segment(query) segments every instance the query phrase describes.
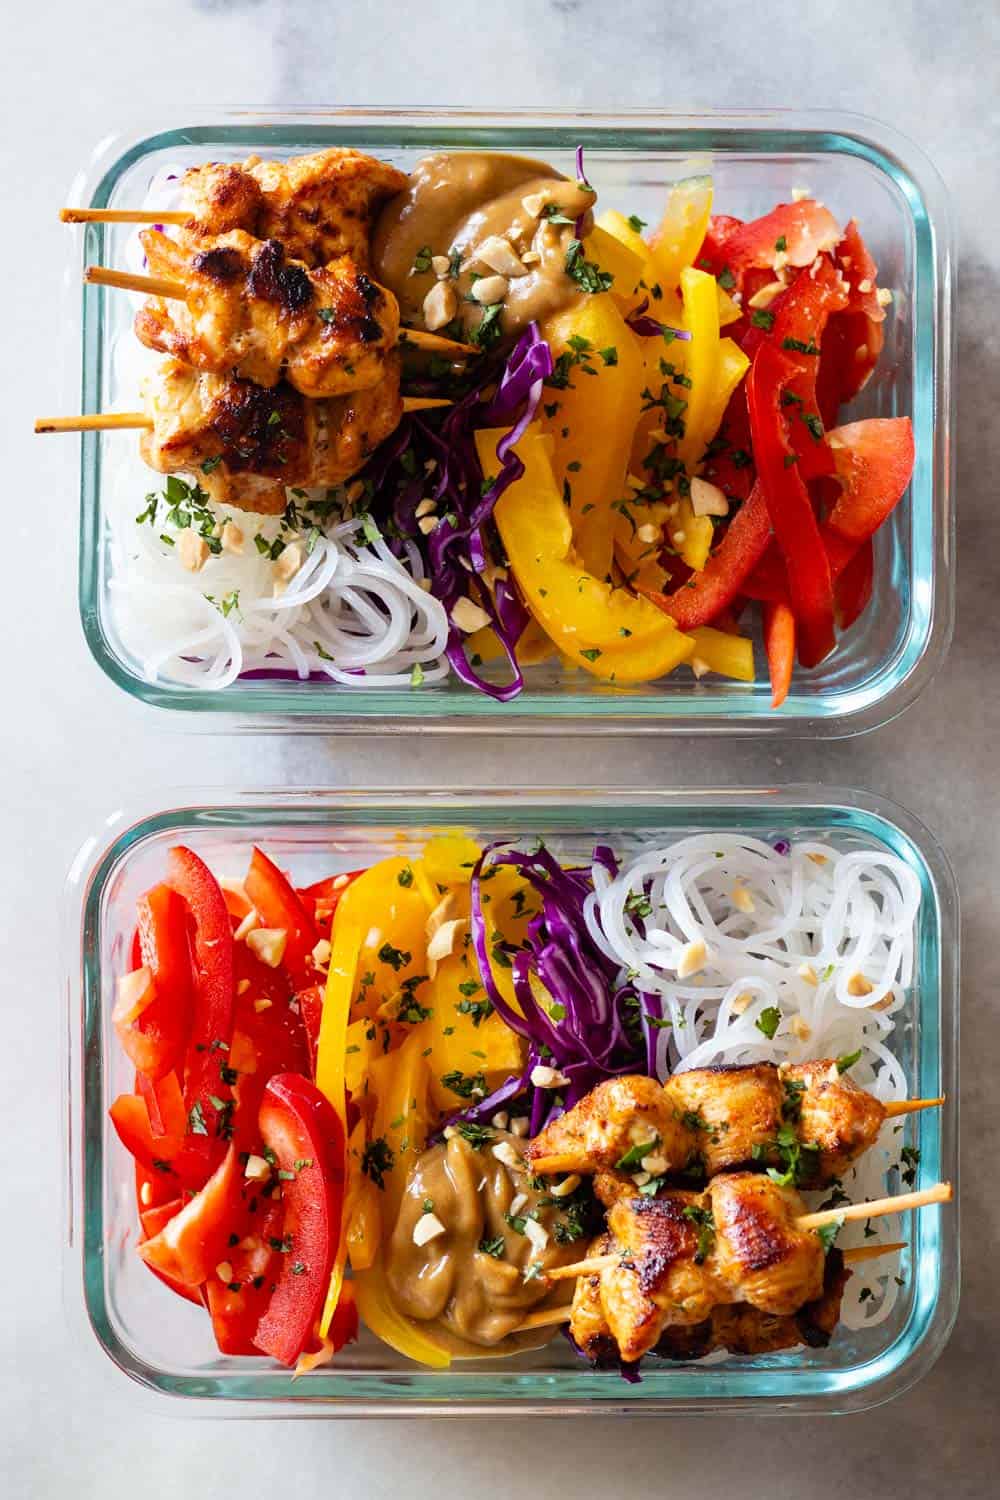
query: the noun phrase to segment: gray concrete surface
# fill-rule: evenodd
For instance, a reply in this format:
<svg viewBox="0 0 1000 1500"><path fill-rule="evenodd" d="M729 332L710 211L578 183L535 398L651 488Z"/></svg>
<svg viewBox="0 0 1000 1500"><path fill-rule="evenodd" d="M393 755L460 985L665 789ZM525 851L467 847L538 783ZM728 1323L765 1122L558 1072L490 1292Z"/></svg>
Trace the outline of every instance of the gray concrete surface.
<svg viewBox="0 0 1000 1500"><path fill-rule="evenodd" d="M991 1264L1000 1222L992 1153L997 1145L993 1068L1000 1066L996 972L1000 828L996 491L1000 446L996 414L1000 215L996 191L1000 26L997 4L868 3L602 4L589 0L358 4L252 0L165 0L86 7L61 1L18 7L5 19L0 75L4 361L0 370L5 467L0 594L6 644L0 737L0 908L3 936L0 1084L4 1165L0 1276L0 1489L12 1496L123 1500L125 1496L396 1495L451 1500L459 1495L740 1494L777 1500L818 1500L831 1494L975 1500L997 1493L1000 1300ZM183 783L470 784L524 780L632 785L809 779L851 783L893 796L919 812L951 851L964 896L964 1293L958 1328L940 1363L919 1387L879 1412L835 1420L621 1422L599 1417L558 1431L555 1423L313 1424L223 1427L179 1412L153 1419L133 1404L126 1383L69 1344L61 1296L61 1007L55 937L61 883L71 851L111 808ZM914 137L936 161L953 194L960 255L958 410L959 612L953 652L939 679L899 724L861 740L822 745L464 742L183 739L114 692L86 656L75 613L75 457L60 445L31 442L30 418L50 405L64 335L58 293L66 249L54 215L83 153L106 132L176 120L196 105L282 102L290 104L773 105L836 107L878 115Z"/></svg>

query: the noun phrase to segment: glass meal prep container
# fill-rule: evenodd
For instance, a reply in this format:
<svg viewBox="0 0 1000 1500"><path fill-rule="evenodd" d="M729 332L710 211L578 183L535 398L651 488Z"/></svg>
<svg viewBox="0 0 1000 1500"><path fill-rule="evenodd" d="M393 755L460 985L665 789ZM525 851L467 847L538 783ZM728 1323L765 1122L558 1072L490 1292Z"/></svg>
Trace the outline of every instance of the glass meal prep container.
<svg viewBox="0 0 1000 1500"><path fill-rule="evenodd" d="M601 204L657 222L671 181L708 170L715 176L715 210L752 218L804 185L844 222L856 216L879 266L879 281L893 291L884 352L870 384L848 410L848 418L910 414L915 430L916 462L909 494L877 536L874 596L868 609L817 670L797 670L785 706L772 712L765 671L750 685L711 676L697 682L684 668L653 684L620 690L552 663L528 668L526 691L504 706L454 680L415 689L352 688L316 681L242 679L216 692L146 679L116 632L109 597L108 496L114 483L134 484L138 512L151 479L138 457L135 433L85 433L82 443L79 597L84 634L99 665L126 693L161 708L189 711L205 727L261 728L491 730L508 724L522 733L572 727L593 732L684 731L841 735L884 724L910 702L932 676L948 647L953 607L953 526L951 492L951 253L944 189L931 164L907 141L868 119L824 113L592 114L322 111L236 111L197 118L192 124L102 146L73 190L80 205L117 208L140 204L154 175L208 160L239 160L251 153L286 155L340 145L359 148L406 168L431 150L491 149L537 156L573 176L575 147L581 143ZM89 286L83 294L82 391L84 412L135 408L135 381L119 376L115 353L131 335L132 302L127 294ZM84 263L120 266L130 226L88 224L81 235Z"/></svg>
<svg viewBox="0 0 1000 1500"><path fill-rule="evenodd" d="M223 803L204 795L133 821L119 812L81 850L69 879L67 916L69 1092L67 1114L70 1181L68 1292L76 1322L118 1367L147 1390L198 1399L213 1415L389 1415L481 1413L581 1414L598 1408L627 1413L745 1409L837 1412L868 1407L899 1393L927 1371L947 1339L958 1306L958 1205L907 1216L900 1272L906 1282L886 1322L857 1334L841 1325L828 1347L746 1358L717 1356L707 1363L644 1362L642 1383L628 1386L615 1372L594 1373L575 1358L562 1336L531 1354L453 1363L446 1371L421 1369L364 1332L329 1365L299 1379L266 1359L233 1359L217 1353L208 1318L161 1286L135 1255L137 1220L132 1163L107 1118L110 1101L134 1082L111 1025L115 976L125 967L137 896L161 877L168 846L184 841L222 872L243 869L255 841L301 882L365 865L387 854L416 853L432 833L462 830L482 840L542 834L560 857L587 858L597 841L625 851L641 839L673 840L695 830L738 829L764 837L825 837L838 846L886 849L901 857L917 874L922 890L913 988L895 1036L911 1096L947 1095L944 1108L915 1115L909 1125L920 1151L918 1187L957 1176L958 895L947 859L924 828L902 809L855 792L801 787L772 790L631 793L622 791L332 793L302 790L228 796Z"/></svg>

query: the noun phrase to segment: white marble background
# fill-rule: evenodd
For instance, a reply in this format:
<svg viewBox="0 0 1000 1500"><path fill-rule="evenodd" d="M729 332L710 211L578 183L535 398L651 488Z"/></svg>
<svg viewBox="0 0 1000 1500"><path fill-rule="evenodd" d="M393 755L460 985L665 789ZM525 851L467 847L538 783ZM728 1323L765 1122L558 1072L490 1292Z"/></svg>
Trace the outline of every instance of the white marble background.
<svg viewBox="0 0 1000 1500"><path fill-rule="evenodd" d="M978 1500L997 1491L1000 1304L994 1259L1000 1224L993 1153L997 1145L993 1068L1000 1069L997 922L1000 833L996 498L1000 437L996 420L1000 217L997 200L1000 9L995 1L756 4L532 0L366 3L247 0L160 0L92 5L37 1L8 8L0 48L4 330L1 413L7 462L0 528L0 595L7 645L0 725L0 909L3 931L0 1091L4 1167L0 1224L0 1491L13 1497L239 1496L249 1494L454 1495L740 1494L794 1500L848 1493L894 1500ZM776 778L852 783L894 796L919 812L952 852L964 900L964 1295L957 1333L939 1364L920 1386L883 1411L837 1420L616 1422L600 1416L557 1433L554 1422L314 1423L223 1426L181 1413L150 1419L123 1379L69 1342L60 1291L62 1145L57 910L66 864L78 843L111 809L180 784L601 782L629 785L764 781ZM59 390L64 235L54 215L85 152L106 133L174 122L193 108L237 103L604 106L773 105L840 107L883 117L914 137L936 161L953 193L961 257L958 475L960 576L958 630L947 669L899 724L860 741L818 745L532 742L184 738L116 693L88 659L76 619L76 442L32 441L30 423Z"/></svg>

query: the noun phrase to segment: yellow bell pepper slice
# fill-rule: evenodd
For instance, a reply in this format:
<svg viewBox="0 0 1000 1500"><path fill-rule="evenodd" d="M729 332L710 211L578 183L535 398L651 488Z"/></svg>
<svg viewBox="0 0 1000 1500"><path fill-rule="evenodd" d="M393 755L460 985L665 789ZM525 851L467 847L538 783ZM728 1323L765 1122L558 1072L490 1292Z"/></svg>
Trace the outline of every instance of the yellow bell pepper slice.
<svg viewBox="0 0 1000 1500"><path fill-rule="evenodd" d="M623 245L643 264L651 258L651 252L639 231L633 228L626 216L616 210L608 209L596 217L595 225L606 234L612 236Z"/></svg>
<svg viewBox="0 0 1000 1500"><path fill-rule="evenodd" d="M629 309L635 302L638 283L643 277L646 261L645 246L641 253L624 242L620 236L611 232L599 223L595 223L595 227L583 241L583 252L586 259L597 264L600 269L613 277L610 294L619 305Z"/></svg>
<svg viewBox="0 0 1000 1500"><path fill-rule="evenodd" d="M380 1339L398 1352L418 1363L437 1369L445 1369L450 1366L451 1356L448 1350L434 1340L431 1335L400 1313L393 1303L382 1263L376 1261L371 1267L356 1274L354 1278L359 1314L366 1326Z"/></svg>
<svg viewBox="0 0 1000 1500"><path fill-rule="evenodd" d="M742 314L742 309L725 290L717 283L719 318L720 327L725 327L741 318Z"/></svg>
<svg viewBox="0 0 1000 1500"><path fill-rule="evenodd" d="M433 1040L428 1020L415 1025L401 1047L373 1062L371 1070L378 1101L373 1132L375 1139L384 1138L393 1154L392 1166L384 1174L380 1201L385 1235L391 1234L403 1195L408 1166L424 1147L429 1127L429 1108L428 1097L429 1073L424 1053Z"/></svg>
<svg viewBox="0 0 1000 1500"><path fill-rule="evenodd" d="M346 1095L345 1073L348 1017L363 935L362 929L349 907L346 916L340 916L348 896L346 892L335 913L331 954L317 1049L316 1085L326 1097L341 1123L346 1137ZM340 1296L346 1260L346 1224L342 1221L337 1250L319 1326L320 1338L326 1338Z"/></svg>
<svg viewBox="0 0 1000 1500"><path fill-rule="evenodd" d="M375 1060L372 1066L378 1100L374 1128L375 1137L384 1136L394 1153L393 1165L384 1174L381 1193L376 1186L377 1208L372 1210L374 1224L381 1221L383 1246L391 1235L402 1198L408 1166L414 1155L423 1149L427 1132L427 1068L423 1053L428 1044L427 1021L415 1026L404 1044L393 1053ZM414 1361L436 1368L448 1368L451 1354L428 1333L398 1311L393 1302L381 1255L372 1255L368 1228L360 1260L370 1262L366 1265L352 1263L359 1314L370 1330L387 1344ZM357 1219L352 1225L358 1232Z"/></svg>
<svg viewBox="0 0 1000 1500"><path fill-rule="evenodd" d="M624 683L649 681L670 670L692 653L692 643L670 620L646 600L605 583L576 564L572 551L572 527L555 482L544 444L531 429L518 444L518 453L525 465L525 474L502 495L494 515L513 571L529 608L562 651L596 676ZM475 436L484 470L499 438L498 431L479 430Z"/></svg>
<svg viewBox="0 0 1000 1500"><path fill-rule="evenodd" d="M710 389L701 416L704 448L695 463L699 468L704 451L718 432L730 399L749 368L750 360L734 341L723 337L719 342L714 385Z"/></svg>
<svg viewBox="0 0 1000 1500"><path fill-rule="evenodd" d="M430 1096L437 1109L447 1114L459 1109L469 1100L446 1085L443 1079L457 1072L469 1077L482 1073L486 1092L490 1093L512 1074L519 1073L523 1065L523 1042L494 1012L485 1016L474 1008L487 1000L486 992L479 980L478 971L469 966L467 950L449 956L440 963L432 984L429 1019L431 1052L427 1060L430 1073ZM494 882L488 886L492 898Z"/></svg>
<svg viewBox="0 0 1000 1500"><path fill-rule="evenodd" d="M693 628L690 633L694 640L693 660L702 662L712 671L737 680L752 682L755 678L752 643L749 639L707 626Z"/></svg>
<svg viewBox="0 0 1000 1500"><path fill-rule="evenodd" d="M577 361L568 369L569 386L547 391L538 424L553 440L553 467L559 492L567 496L577 550L588 571L601 580L608 576L612 557L614 522L613 504L626 493L625 483L632 438L642 408L643 366L637 339L626 324L613 298L599 293L544 321L541 330L557 360L566 353ZM497 471L495 455L479 447L486 475Z"/></svg>
<svg viewBox="0 0 1000 1500"><path fill-rule="evenodd" d="M705 236L712 205L713 187L711 176L697 176L677 182L671 187L662 219L652 235L650 248L657 275L665 292L672 292L678 285L682 270L692 264Z"/></svg>
<svg viewBox="0 0 1000 1500"><path fill-rule="evenodd" d="M348 1257L354 1270L364 1269L371 1265L378 1254L381 1238L381 1216L378 1201L378 1189L362 1170L363 1155L366 1141L366 1127L364 1119L360 1119L351 1135L348 1148L348 1189L344 1212Z"/></svg>
<svg viewBox="0 0 1000 1500"><path fill-rule="evenodd" d="M480 846L470 837L460 834L450 834L432 837L426 844L422 858L422 864L430 879L438 884L450 886L468 884L482 853Z"/></svg>
<svg viewBox="0 0 1000 1500"><path fill-rule="evenodd" d="M687 467L691 467L700 461L708 441L705 435L712 413L717 407L715 392L719 376L719 311L715 279L707 273L688 266L680 273L684 326L691 335L685 357L685 373L692 384L687 392L687 408L684 414L684 435L678 443L678 452Z"/></svg>

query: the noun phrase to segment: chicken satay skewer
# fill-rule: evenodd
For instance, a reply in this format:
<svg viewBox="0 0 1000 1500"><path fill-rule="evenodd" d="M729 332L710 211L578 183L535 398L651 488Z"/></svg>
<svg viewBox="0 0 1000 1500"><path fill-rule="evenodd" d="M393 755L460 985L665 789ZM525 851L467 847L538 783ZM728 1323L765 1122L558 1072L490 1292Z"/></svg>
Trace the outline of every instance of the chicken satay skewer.
<svg viewBox="0 0 1000 1500"><path fill-rule="evenodd" d="M576 1155L554 1153L548 1156L540 1156L532 1160L533 1170L542 1175L551 1175L573 1171L578 1173L581 1169L579 1159ZM945 1095L934 1098L890 1101L883 1105L885 1119L898 1118L929 1109L940 1107L945 1103Z"/></svg>
<svg viewBox="0 0 1000 1500"><path fill-rule="evenodd" d="M116 413L103 413L37 418L34 425L35 434L44 434L81 431L132 429L139 430L151 430L154 426L153 420L141 411ZM454 403L446 398L404 397L402 401L404 414L450 406Z"/></svg>
<svg viewBox="0 0 1000 1500"><path fill-rule="evenodd" d="M553 1326L570 1320L572 1312L571 1303L555 1307L543 1308L527 1316L522 1323L514 1329L513 1333L525 1332L544 1327ZM892 1242L884 1244L852 1248L841 1252L844 1264L851 1265L869 1261L890 1254L895 1254L906 1248L907 1242Z"/></svg>
<svg viewBox="0 0 1000 1500"><path fill-rule="evenodd" d="M850 1221L870 1219L952 1201L953 1191L951 1182L941 1182L921 1190L809 1213L792 1220L793 1227L798 1231L813 1230ZM616 1253L590 1257L577 1263L552 1268L547 1274L548 1281L578 1278L583 1275L597 1274L619 1263L622 1257Z"/></svg>
<svg viewBox="0 0 1000 1500"><path fill-rule="evenodd" d="M186 302L188 293L184 283L166 278L121 271L101 266L90 266L84 270L84 283L144 293L148 296ZM477 347L422 330L405 327L400 329L398 342L410 344L415 348L456 358L478 355L480 351Z"/></svg>
<svg viewBox="0 0 1000 1500"><path fill-rule="evenodd" d="M666 1159L659 1172L683 1169L692 1152L703 1156L708 1176L752 1158L774 1166L780 1129L791 1126L802 1148L819 1148L819 1158L811 1163L811 1174L821 1183L843 1175L843 1169L872 1144L884 1120L940 1105L943 1099L919 1099L883 1103L842 1075L835 1058L779 1067L769 1064L697 1069L675 1074L663 1083L639 1075L602 1083L539 1135L527 1150L535 1171L544 1173L593 1171L617 1166L620 1155L634 1158L639 1128L659 1136L662 1148L651 1154Z"/></svg>

